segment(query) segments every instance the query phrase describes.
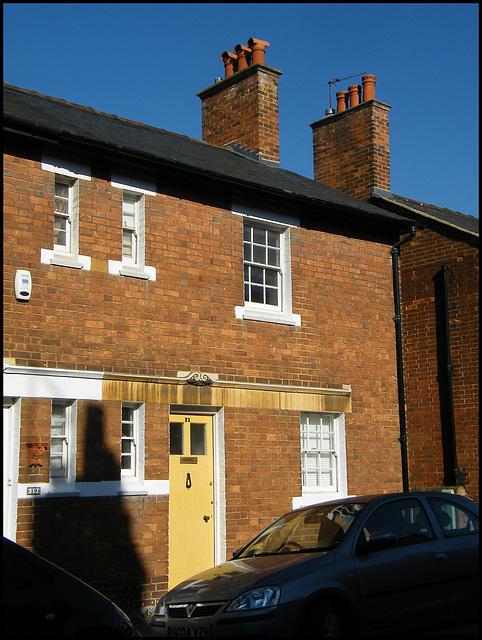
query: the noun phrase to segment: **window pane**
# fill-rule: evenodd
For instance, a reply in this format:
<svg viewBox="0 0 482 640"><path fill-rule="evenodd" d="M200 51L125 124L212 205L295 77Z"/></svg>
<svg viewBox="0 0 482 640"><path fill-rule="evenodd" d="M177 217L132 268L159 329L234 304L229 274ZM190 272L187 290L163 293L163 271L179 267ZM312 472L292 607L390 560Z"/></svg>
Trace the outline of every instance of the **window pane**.
<svg viewBox="0 0 482 640"><path fill-rule="evenodd" d="M206 425L201 423L191 423L190 429L191 447L191 455L206 455Z"/></svg>
<svg viewBox="0 0 482 640"><path fill-rule="evenodd" d="M123 406L122 407L122 421L128 421L132 422L133 421L134 411L133 407Z"/></svg>
<svg viewBox="0 0 482 640"><path fill-rule="evenodd" d="M59 196L64 198L68 198L69 191L69 187L67 184L60 182L55 182L55 186L54 191L56 196Z"/></svg>
<svg viewBox="0 0 482 640"><path fill-rule="evenodd" d="M264 303L263 288L264 287L258 286L252 286L251 289L251 302L260 303Z"/></svg>
<svg viewBox="0 0 482 640"><path fill-rule="evenodd" d="M63 440L55 439L51 439L51 443L50 446L51 450L51 454L62 454L63 450Z"/></svg>
<svg viewBox="0 0 482 640"><path fill-rule="evenodd" d="M54 210L59 213L69 214L68 213L68 199L58 198L60 197L55 197L54 202Z"/></svg>
<svg viewBox="0 0 482 640"><path fill-rule="evenodd" d="M255 243L262 244L266 244L266 230L258 227L253 227L253 242Z"/></svg>
<svg viewBox="0 0 482 640"><path fill-rule="evenodd" d="M280 233L277 231L272 230L268 230L268 245L271 247L280 247Z"/></svg>
<svg viewBox="0 0 482 640"><path fill-rule="evenodd" d="M245 241L251 241L251 235L252 227L248 225L245 224L243 228L244 238Z"/></svg>
<svg viewBox="0 0 482 640"><path fill-rule="evenodd" d="M244 246L244 260L250 262L252 261L252 255L251 251L252 245L250 244L245 243Z"/></svg>
<svg viewBox="0 0 482 640"><path fill-rule="evenodd" d="M132 467L132 456L128 455L121 457L121 469L126 470L130 470Z"/></svg>
<svg viewBox="0 0 482 640"><path fill-rule="evenodd" d="M251 267L251 281L254 283L258 283L263 284L263 279L264 269L263 269L259 267Z"/></svg>
<svg viewBox="0 0 482 640"><path fill-rule="evenodd" d="M265 269L265 281L266 285L273 286L277 286L278 284L278 272L269 269Z"/></svg>
<svg viewBox="0 0 482 640"><path fill-rule="evenodd" d="M183 423L170 422L170 455L183 455L183 435L182 431Z"/></svg>
<svg viewBox="0 0 482 640"><path fill-rule="evenodd" d="M268 249L268 264L272 266L280 266L280 254L279 249Z"/></svg>
<svg viewBox="0 0 482 640"><path fill-rule="evenodd" d="M266 288L266 304L277 306L278 304L278 291L275 289Z"/></svg>
<svg viewBox="0 0 482 640"><path fill-rule="evenodd" d="M122 437L133 438L134 436L134 425L131 423L123 423L122 426Z"/></svg>
<svg viewBox="0 0 482 640"><path fill-rule="evenodd" d="M132 441L133 440L123 439L121 443L121 449L122 453L131 453L132 445Z"/></svg>
<svg viewBox="0 0 482 640"><path fill-rule="evenodd" d="M253 262L264 264L266 264L266 248L263 246L254 245L253 248Z"/></svg>

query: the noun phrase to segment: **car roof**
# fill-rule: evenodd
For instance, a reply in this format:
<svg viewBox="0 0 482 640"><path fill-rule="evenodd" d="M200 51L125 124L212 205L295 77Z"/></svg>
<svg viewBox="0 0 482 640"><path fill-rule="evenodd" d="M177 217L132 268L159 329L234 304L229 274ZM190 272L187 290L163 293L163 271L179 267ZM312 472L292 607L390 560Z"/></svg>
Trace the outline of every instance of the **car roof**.
<svg viewBox="0 0 482 640"><path fill-rule="evenodd" d="M472 505L478 512L478 506L467 497L455 493L440 491L416 491L412 492L402 492L384 493L361 495L355 495L304 506L294 511L330 505L338 505L346 503L354 503L367 504L371 502L381 501L387 499L394 498L421 497L436 497L451 500L459 503Z"/></svg>

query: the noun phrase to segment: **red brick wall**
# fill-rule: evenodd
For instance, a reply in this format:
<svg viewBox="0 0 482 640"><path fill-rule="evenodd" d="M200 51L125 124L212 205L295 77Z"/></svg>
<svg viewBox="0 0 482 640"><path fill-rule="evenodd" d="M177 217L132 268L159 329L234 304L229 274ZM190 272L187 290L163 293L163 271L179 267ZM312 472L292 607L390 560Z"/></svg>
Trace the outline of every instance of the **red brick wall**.
<svg viewBox="0 0 482 640"><path fill-rule="evenodd" d="M156 282L107 274L107 259L120 260L121 191L109 185L110 166L96 162L91 181L80 180L80 254L93 257L92 271L40 264L40 250L51 248L54 175L41 170L38 154L28 157L5 157L4 240L4 354L18 365L174 377L178 370L215 372L223 380L323 387L351 383L353 412L345 416L349 494L401 490L390 246L393 238L364 239L344 227L343 236L318 228L291 228L293 312L301 315L301 327L235 319L235 305L243 305L242 217L232 214L227 194L191 190L159 174L157 196L146 196L146 264L157 268ZM19 514L19 540L83 577L126 607L137 599L141 579L144 605L153 604L153 592L166 584L168 497L22 499ZM291 508L293 497L301 494L299 412L225 408L227 555L268 523ZM118 478L120 401L95 404L104 429L102 441L92 439L87 430L92 403L78 401L78 480L93 481ZM168 405L146 402L146 479L168 480ZM50 400L23 399L22 403L20 482L46 481L49 466L28 469L25 443L30 436L48 438ZM120 593L121 566L113 566L105 580L86 564L88 556L103 566L119 561L122 546L105 517L112 512L119 528L129 526L132 593ZM19 268L31 270L34 285L29 303L16 302L13 291L14 273ZM81 530L80 552L66 566L68 551L76 545ZM63 527L51 529L58 520Z"/></svg>
<svg viewBox="0 0 482 640"><path fill-rule="evenodd" d="M437 355L434 277L444 265L449 266L448 282L451 357L453 368L453 393L458 467L467 468L469 482L467 490L471 498L478 500L478 386L479 382L478 349L478 250L464 242L427 229L418 232L413 240L401 248L404 354L406 382L407 419L410 487L429 487L442 486L444 477L439 390L437 379Z"/></svg>
<svg viewBox="0 0 482 640"><path fill-rule="evenodd" d="M337 115L327 117L312 125L313 133L314 179L341 192L366 201L370 198L372 186L390 191L389 131L388 126L388 106L372 100Z"/></svg>
<svg viewBox="0 0 482 640"><path fill-rule="evenodd" d="M264 160L279 162L278 84L278 74L257 66L248 69L219 83L202 97L202 137L204 141L221 146L234 142L256 153L261 153Z"/></svg>

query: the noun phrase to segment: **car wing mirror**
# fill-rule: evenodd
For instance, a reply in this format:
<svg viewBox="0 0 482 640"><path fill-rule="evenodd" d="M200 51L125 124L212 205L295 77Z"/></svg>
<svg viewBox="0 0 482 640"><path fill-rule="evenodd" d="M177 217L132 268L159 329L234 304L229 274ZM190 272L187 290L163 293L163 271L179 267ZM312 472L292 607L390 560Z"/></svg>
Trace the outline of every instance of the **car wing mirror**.
<svg viewBox="0 0 482 640"><path fill-rule="evenodd" d="M392 532L383 530L384 531L378 531L371 534L367 542L363 544L359 550L360 554L366 554L395 546L397 539L396 535Z"/></svg>
<svg viewBox="0 0 482 640"><path fill-rule="evenodd" d="M232 558L234 558L243 548L244 547L239 547L235 549L234 549L232 553Z"/></svg>

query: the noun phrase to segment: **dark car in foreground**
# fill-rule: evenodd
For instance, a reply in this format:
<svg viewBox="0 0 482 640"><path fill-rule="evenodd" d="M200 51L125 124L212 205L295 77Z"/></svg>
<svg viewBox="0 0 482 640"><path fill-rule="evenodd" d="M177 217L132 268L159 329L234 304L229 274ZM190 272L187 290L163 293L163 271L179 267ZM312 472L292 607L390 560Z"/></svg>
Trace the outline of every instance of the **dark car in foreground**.
<svg viewBox="0 0 482 640"><path fill-rule="evenodd" d="M107 638L140 637L130 620L117 606L100 593L72 575L46 560L4 537L3 542L3 631L6 638L17 637L38 637Z"/></svg>
<svg viewBox="0 0 482 640"><path fill-rule="evenodd" d="M292 511L275 522L233 555L231 560L199 574L171 589L157 604L151 623L161 634L176 637L234 636L295 637L336 637L398 634L439 625L476 620L478 607L478 507L470 500L454 494L438 493L409 493L345 498Z"/></svg>

